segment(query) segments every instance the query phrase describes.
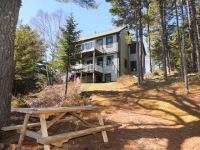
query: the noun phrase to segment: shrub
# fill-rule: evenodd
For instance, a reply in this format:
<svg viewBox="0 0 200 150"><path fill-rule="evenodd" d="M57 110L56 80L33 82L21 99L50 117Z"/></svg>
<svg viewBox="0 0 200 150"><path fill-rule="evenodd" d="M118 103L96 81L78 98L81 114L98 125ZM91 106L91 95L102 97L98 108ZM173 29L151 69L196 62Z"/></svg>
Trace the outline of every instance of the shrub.
<svg viewBox="0 0 200 150"><path fill-rule="evenodd" d="M12 103L12 107L17 108L29 108L30 106L27 101L28 100L24 100L28 97L24 96L19 96L19 97L15 99Z"/></svg>

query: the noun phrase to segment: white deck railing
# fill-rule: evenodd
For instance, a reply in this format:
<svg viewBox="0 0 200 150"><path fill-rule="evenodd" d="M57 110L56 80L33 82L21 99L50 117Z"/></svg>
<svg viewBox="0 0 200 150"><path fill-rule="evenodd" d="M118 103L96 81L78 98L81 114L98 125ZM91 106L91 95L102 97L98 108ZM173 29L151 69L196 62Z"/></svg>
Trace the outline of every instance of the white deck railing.
<svg viewBox="0 0 200 150"><path fill-rule="evenodd" d="M103 67L96 65L95 66L95 71L101 72L102 74L103 70Z"/></svg>
<svg viewBox="0 0 200 150"><path fill-rule="evenodd" d="M81 70L85 72L93 72L94 68L94 65L92 64L85 65L81 64L78 64L72 67L72 68L77 70ZM96 65L95 66L95 71L97 71L103 73L103 67Z"/></svg>
<svg viewBox="0 0 200 150"><path fill-rule="evenodd" d="M103 46L99 44L96 42L95 43L95 49L101 52L101 53L105 53L104 52Z"/></svg>

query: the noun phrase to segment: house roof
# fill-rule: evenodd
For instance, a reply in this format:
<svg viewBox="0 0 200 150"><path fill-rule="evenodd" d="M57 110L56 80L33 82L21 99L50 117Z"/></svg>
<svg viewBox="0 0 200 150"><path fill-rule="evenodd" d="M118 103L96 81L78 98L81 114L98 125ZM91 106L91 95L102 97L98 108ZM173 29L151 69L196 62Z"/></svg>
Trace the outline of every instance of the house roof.
<svg viewBox="0 0 200 150"><path fill-rule="evenodd" d="M105 31L97 33L82 37L78 40L83 41L96 38L101 37L103 36L112 34L117 33L124 29L126 27L117 27L119 28L112 29Z"/></svg>

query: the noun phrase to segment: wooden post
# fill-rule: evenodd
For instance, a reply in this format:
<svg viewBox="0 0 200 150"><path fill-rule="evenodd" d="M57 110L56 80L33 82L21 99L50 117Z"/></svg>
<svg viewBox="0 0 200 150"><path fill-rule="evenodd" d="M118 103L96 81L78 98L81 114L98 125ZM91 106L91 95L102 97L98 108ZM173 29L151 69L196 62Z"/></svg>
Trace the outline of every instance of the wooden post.
<svg viewBox="0 0 200 150"><path fill-rule="evenodd" d="M82 69L80 71L80 83L82 83L82 77L83 67L84 63L83 65L82 62L82 54L81 52L81 57L80 64L82 64L82 65Z"/></svg>
<svg viewBox="0 0 200 150"><path fill-rule="evenodd" d="M93 52L93 84L95 81L95 49Z"/></svg>
<svg viewBox="0 0 200 150"><path fill-rule="evenodd" d="M40 120L42 133L42 137L48 137L47 127L46 123L45 114L40 114ZM50 150L50 145L44 145L44 150Z"/></svg>
<svg viewBox="0 0 200 150"><path fill-rule="evenodd" d="M18 144L17 150L21 150L22 144L24 139L25 133L26 135L27 126L30 116L30 114L26 114L25 117L22 130L21 129L20 138Z"/></svg>
<svg viewBox="0 0 200 150"><path fill-rule="evenodd" d="M104 122L100 111L99 113L98 111L97 116L98 114L99 123L100 125L104 125ZM102 134L104 142L108 142L108 139L106 131L102 131Z"/></svg>

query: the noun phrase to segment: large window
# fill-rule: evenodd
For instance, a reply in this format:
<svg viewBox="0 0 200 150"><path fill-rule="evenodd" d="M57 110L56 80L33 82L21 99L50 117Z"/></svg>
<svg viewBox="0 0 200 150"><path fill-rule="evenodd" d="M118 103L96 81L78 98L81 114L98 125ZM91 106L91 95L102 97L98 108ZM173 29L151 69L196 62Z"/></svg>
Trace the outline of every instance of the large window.
<svg viewBox="0 0 200 150"><path fill-rule="evenodd" d="M112 65L113 61L112 63L113 57L114 56L107 56L107 66L108 66Z"/></svg>
<svg viewBox="0 0 200 150"><path fill-rule="evenodd" d="M93 42L90 42L82 44L82 50L85 50L93 48L94 46Z"/></svg>
<svg viewBox="0 0 200 150"><path fill-rule="evenodd" d="M137 71L137 61L130 61L130 71Z"/></svg>
<svg viewBox="0 0 200 150"><path fill-rule="evenodd" d="M99 45L103 45L103 39L98 39L97 42Z"/></svg>
<svg viewBox="0 0 200 150"><path fill-rule="evenodd" d="M124 57L124 67L127 68L127 61Z"/></svg>
<svg viewBox="0 0 200 150"><path fill-rule="evenodd" d="M103 67L103 57L99 57L101 58L97 58L97 65Z"/></svg>
<svg viewBox="0 0 200 150"><path fill-rule="evenodd" d="M108 48L113 46L113 36L109 36L111 37L107 37L106 40L106 47Z"/></svg>
<svg viewBox="0 0 200 150"><path fill-rule="evenodd" d="M130 48L130 54L135 54L136 52L136 43L135 43L131 45Z"/></svg>

